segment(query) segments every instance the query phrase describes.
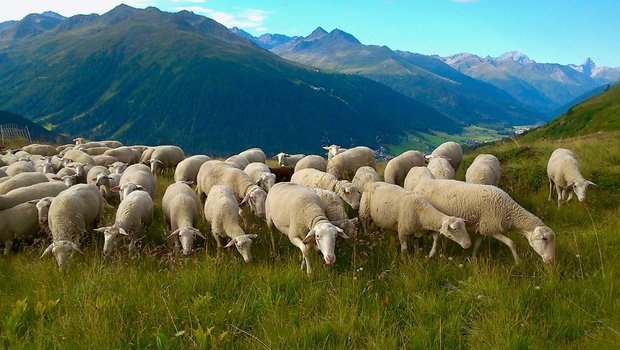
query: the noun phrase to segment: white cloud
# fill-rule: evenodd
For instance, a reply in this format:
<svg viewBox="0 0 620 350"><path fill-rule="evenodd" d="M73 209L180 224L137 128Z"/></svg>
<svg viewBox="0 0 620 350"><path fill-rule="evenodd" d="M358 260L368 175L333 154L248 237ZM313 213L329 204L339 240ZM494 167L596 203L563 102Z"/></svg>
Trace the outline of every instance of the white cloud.
<svg viewBox="0 0 620 350"><path fill-rule="evenodd" d="M38 0L21 0L19 1L12 1L9 5L3 4L0 13L0 22L11 20L19 20L31 13L41 13L47 11L52 11L68 17L78 14L87 14L96 13L101 14L107 12L122 3L126 4L133 7L142 8L146 7L155 3L155 1L143 0L67 0L60 1Z"/></svg>
<svg viewBox="0 0 620 350"><path fill-rule="evenodd" d="M213 9L200 6L190 6L188 7L178 7L173 10L180 11L185 10L209 17L222 24L228 27L251 28L258 28L260 27L266 31L266 28L261 27L266 19L269 13L268 11L256 9L244 9L234 14L218 11Z"/></svg>

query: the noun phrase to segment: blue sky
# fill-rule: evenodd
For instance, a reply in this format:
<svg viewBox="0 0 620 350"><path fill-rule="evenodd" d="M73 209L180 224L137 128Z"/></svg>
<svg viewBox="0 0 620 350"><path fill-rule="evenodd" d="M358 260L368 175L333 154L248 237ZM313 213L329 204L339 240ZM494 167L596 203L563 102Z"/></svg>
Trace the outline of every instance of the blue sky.
<svg viewBox="0 0 620 350"><path fill-rule="evenodd" d="M319 25L329 31L337 27L354 35L364 44L386 45L392 49L445 56L461 52L468 52L483 56L497 56L503 52L519 50L537 62L571 63L580 64L589 56L599 65L620 67L620 0L371 0L187 0L128 0L124 3L137 7L154 6L173 13L185 8L210 17L229 27L237 26L257 36L265 32L292 35L307 35ZM82 13L104 13L123 1L113 0L70 0L64 1L34 0L20 0L10 4L3 4L0 13L0 21L19 19L29 13L51 10L66 16Z"/></svg>

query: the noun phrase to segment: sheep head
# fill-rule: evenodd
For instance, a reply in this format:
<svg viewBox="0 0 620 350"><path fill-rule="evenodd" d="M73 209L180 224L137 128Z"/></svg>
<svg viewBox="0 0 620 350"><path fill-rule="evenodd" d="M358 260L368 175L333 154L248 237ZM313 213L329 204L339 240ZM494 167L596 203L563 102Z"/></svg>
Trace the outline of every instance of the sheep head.
<svg viewBox="0 0 620 350"><path fill-rule="evenodd" d="M355 210L358 210L361 198L361 192L358 187L347 181L343 180L339 182L337 190L336 189L337 194Z"/></svg>
<svg viewBox="0 0 620 350"><path fill-rule="evenodd" d="M54 242L49 245L41 256L41 258L51 252L55 257L59 268L63 270L67 267L68 263L68 259L72 252L76 251L82 254L83 253L74 242L65 240L64 240Z"/></svg>
<svg viewBox="0 0 620 350"><path fill-rule="evenodd" d="M252 186L247 189L245 196L239 206L241 206L247 203L258 218L262 219L266 219L266 215L265 204L267 195L265 191L261 188L255 185Z"/></svg>
<svg viewBox="0 0 620 350"><path fill-rule="evenodd" d="M471 241L468 233L466 229L465 221L461 218L446 216L442 222L442 226L439 233L445 236L459 244L465 249L471 248Z"/></svg>
<svg viewBox="0 0 620 350"><path fill-rule="evenodd" d="M583 179L585 180L580 180L573 183L569 185L578 198L579 202L583 202L586 198L587 190L589 186L596 186L596 184L591 181L587 180Z"/></svg>
<svg viewBox="0 0 620 350"><path fill-rule="evenodd" d="M129 236L127 232L123 228L113 225L114 226L103 227L94 230L104 234L104 241L103 254L106 255L112 252L117 243L119 236Z"/></svg>
<svg viewBox="0 0 620 350"><path fill-rule="evenodd" d="M251 262L252 258L251 251L251 247L254 239L255 239L259 236L256 234L244 234L231 239L225 247L228 248L235 245L238 251L241 255L246 263Z"/></svg>
<svg viewBox="0 0 620 350"><path fill-rule="evenodd" d="M337 236L347 239L349 238L342 229L328 222L326 223L320 223L314 226L314 227L306 236L303 240L304 243L309 244L314 240L315 243L323 255L325 263L329 265L333 264L336 260L335 252L335 242Z"/></svg>
<svg viewBox="0 0 620 350"><path fill-rule="evenodd" d="M527 238L530 245L543 260L547 264L553 263L555 256L555 233L549 227L545 226L537 226L533 231L527 234Z"/></svg>
<svg viewBox="0 0 620 350"><path fill-rule="evenodd" d="M181 244L182 250L183 255L187 256L191 254L193 243L196 235L204 239L206 239L205 237L199 230L192 227L185 227L183 228L179 228L172 232L169 236L179 240Z"/></svg>

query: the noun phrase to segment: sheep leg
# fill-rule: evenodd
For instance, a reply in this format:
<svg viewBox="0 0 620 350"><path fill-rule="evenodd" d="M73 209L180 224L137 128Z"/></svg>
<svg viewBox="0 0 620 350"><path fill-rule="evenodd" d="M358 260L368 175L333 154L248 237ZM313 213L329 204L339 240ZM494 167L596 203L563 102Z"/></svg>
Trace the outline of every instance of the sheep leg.
<svg viewBox="0 0 620 350"><path fill-rule="evenodd" d="M12 246L12 240L6 240L5 242L4 240L5 247L4 254L5 256L9 256L11 252Z"/></svg>
<svg viewBox="0 0 620 350"><path fill-rule="evenodd" d="M549 180L549 192L548 201L551 201L552 199L553 183L553 182L550 177Z"/></svg>
<svg viewBox="0 0 620 350"><path fill-rule="evenodd" d="M563 192L560 188L558 184L556 182L555 188L557 193L558 203L558 208L560 208L560 203L563 197Z"/></svg>
<svg viewBox="0 0 620 350"><path fill-rule="evenodd" d="M276 248L275 243L275 230L273 226L268 226L270 234L271 248L271 256L273 257L277 256Z"/></svg>
<svg viewBox="0 0 620 350"><path fill-rule="evenodd" d="M437 249L437 245L439 237L439 233L434 231L430 233L433 239L433 244L430 252L428 256L429 259L433 257L436 253Z"/></svg>
<svg viewBox="0 0 620 350"><path fill-rule="evenodd" d="M311 274L312 273L312 269L310 265L309 256L309 251L308 247L304 244L302 239L298 237L291 237L290 240L292 243L302 251L303 259L301 265L301 269L303 270L304 265L306 266L307 274Z"/></svg>
<svg viewBox="0 0 620 350"><path fill-rule="evenodd" d="M568 197L565 201L565 202L569 202L573 197L574 192L571 190L567 189L566 191L568 192Z"/></svg>
<svg viewBox="0 0 620 350"><path fill-rule="evenodd" d="M512 254L515 261L515 265L518 265L520 261L518 255L517 256L516 246L513 240L499 233L495 233L492 237L507 245L511 251Z"/></svg>
<svg viewBox="0 0 620 350"><path fill-rule="evenodd" d="M480 235L478 235L475 240L473 249L472 254L472 258L475 258L481 245L482 241L482 236Z"/></svg>
<svg viewBox="0 0 620 350"><path fill-rule="evenodd" d="M399 230L398 235L399 240L400 242L401 250L401 254L407 254L408 252L407 236L406 232Z"/></svg>
<svg viewBox="0 0 620 350"><path fill-rule="evenodd" d="M218 251L222 249L223 245L222 246L220 235L215 232L212 232L212 236L213 236L216 242Z"/></svg>

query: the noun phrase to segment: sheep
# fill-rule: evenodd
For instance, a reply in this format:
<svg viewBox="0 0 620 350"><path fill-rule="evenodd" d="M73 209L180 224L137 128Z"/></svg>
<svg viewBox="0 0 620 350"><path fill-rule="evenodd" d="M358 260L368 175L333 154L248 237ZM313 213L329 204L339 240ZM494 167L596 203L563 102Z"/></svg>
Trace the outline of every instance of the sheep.
<svg viewBox="0 0 620 350"><path fill-rule="evenodd" d="M119 161L114 157L106 155L97 155L92 157L95 165L105 166L109 166L114 163Z"/></svg>
<svg viewBox="0 0 620 350"><path fill-rule="evenodd" d="M210 224L212 234L216 241L218 248L222 248L220 237L228 237L231 239L225 247L226 249L234 244L241 255L246 263L252 262L251 247L254 239L259 236L255 234L246 234L239 224L239 206L236 199L236 196L230 186L214 185L210 190L207 197L204 208L204 214L205 218Z"/></svg>
<svg viewBox="0 0 620 350"><path fill-rule="evenodd" d="M56 147L57 154L59 155L63 152L69 149L71 149L76 145L74 144L64 144L66 145L61 145Z"/></svg>
<svg viewBox="0 0 620 350"><path fill-rule="evenodd" d="M122 174L127 168L128 166L128 164L123 162L117 161L108 166L108 169L110 173Z"/></svg>
<svg viewBox="0 0 620 350"><path fill-rule="evenodd" d="M74 143L75 141L75 145L78 145L85 144L89 141L84 138L80 137L77 137L72 140Z"/></svg>
<svg viewBox="0 0 620 350"><path fill-rule="evenodd" d="M91 156L104 155L105 152L111 149L111 148L104 146L102 147L95 147L84 150L84 152Z"/></svg>
<svg viewBox="0 0 620 350"><path fill-rule="evenodd" d="M9 255L13 244L14 239L33 239L40 230L39 226L37 209L36 206L29 202L26 202L5 210L0 211L0 242L3 242L5 246L4 255Z"/></svg>
<svg viewBox="0 0 620 350"><path fill-rule="evenodd" d="M263 163L258 162L254 162L249 164L244 170L255 184L259 186L268 192L271 187L275 184L276 180L276 175L272 174L268 166Z"/></svg>
<svg viewBox="0 0 620 350"><path fill-rule="evenodd" d="M93 166L89 171L87 175L87 183L95 185L99 188L102 194L106 199L111 198L110 186L110 182L109 178L110 172L107 167L99 166Z"/></svg>
<svg viewBox="0 0 620 350"><path fill-rule="evenodd" d="M123 147L109 149L102 154L114 157L119 161L129 164L134 164L139 162L140 156L139 151L135 150L130 147L122 146Z"/></svg>
<svg viewBox="0 0 620 350"><path fill-rule="evenodd" d="M31 144L26 146L22 147L22 150L31 154L33 154L45 156L52 156L57 154L58 152L56 148L56 147L50 145L38 144Z"/></svg>
<svg viewBox="0 0 620 350"><path fill-rule="evenodd" d="M120 236L128 236L130 240L129 251L133 251L136 245L152 222L153 218L154 205L151 196L147 193L143 191L133 191L126 196L121 202L116 213L115 221L112 226L103 227L95 229L96 232L103 233L105 237L103 251L104 255L110 254L116 245L117 241Z"/></svg>
<svg viewBox="0 0 620 350"><path fill-rule="evenodd" d="M40 228L51 238L51 233L49 229L48 216L51 203L55 197L49 196L36 200L29 201L29 203L35 203L38 214L38 220Z"/></svg>
<svg viewBox="0 0 620 350"><path fill-rule="evenodd" d="M291 183L278 183L272 188L267 197L266 206L266 216L267 224L273 236L274 228L286 235L292 243L301 250L303 257L301 268L305 265L307 274L312 274L309 256L310 251L309 244L314 241L323 255L325 263L331 265L337 260L334 252L336 235L346 239L349 238L342 229L332 224L326 216L323 205L318 195L311 188Z"/></svg>
<svg viewBox="0 0 620 350"><path fill-rule="evenodd" d="M588 186L596 186L593 182L585 179L581 173L579 163L574 152L567 149L559 148L551 154L547 167L547 172L549 180L549 195L548 200L551 201L552 194L554 185L557 193L558 205L559 209L561 200L568 202L573 198L573 192L577 195L579 202L585 202Z"/></svg>
<svg viewBox="0 0 620 350"><path fill-rule="evenodd" d="M196 235L206 239L199 230L195 228L200 216L201 204L197 195L186 182L178 182L168 186L162 199L162 212L165 220L171 232L169 237L173 237L176 251L179 251L179 241L181 246L183 255L188 255L191 253L193 242Z"/></svg>
<svg viewBox="0 0 620 350"><path fill-rule="evenodd" d="M285 153L281 152L274 156L275 160L276 158L279 166L290 166L294 168L296 165L296 163L306 156L304 155L306 154L296 154L292 155Z"/></svg>
<svg viewBox="0 0 620 350"><path fill-rule="evenodd" d="M359 217L366 232L368 232L368 227L371 222L383 229L397 231L402 253L408 253L407 236L412 234L420 239L425 234L430 234L433 239L433 244L428 257L431 258L435 255L440 234L446 236L467 249L471 246L471 240L466 230L465 221L457 215L452 217L444 211L435 207L422 196L410 192L396 185L379 182L368 185L363 194L360 205Z"/></svg>
<svg viewBox="0 0 620 350"><path fill-rule="evenodd" d="M121 202L128 195L133 191L138 190L144 190L153 198L155 198L157 189L156 184L156 179L147 166L143 164L133 164L124 171L120 179L119 185L115 186L110 189L113 192L120 192L120 198Z"/></svg>
<svg viewBox="0 0 620 350"><path fill-rule="evenodd" d="M34 172L36 171L34 166L30 161L20 160L9 165L5 170L6 174L10 176L14 176L21 173L28 172Z"/></svg>
<svg viewBox="0 0 620 350"><path fill-rule="evenodd" d="M410 169L417 166L425 166L426 162L423 154L419 151L409 150L388 161L384 171L384 178L386 183L395 184L401 186L403 186L406 177Z"/></svg>
<svg viewBox="0 0 620 350"><path fill-rule="evenodd" d="M379 176L375 169L369 166L363 166L358 169L351 183L358 188L362 194L368 184L381 181Z"/></svg>
<svg viewBox="0 0 620 350"><path fill-rule="evenodd" d="M436 179L455 179L455 172L453 168L448 159L442 156L433 156L429 161L427 167Z"/></svg>
<svg viewBox="0 0 620 350"><path fill-rule="evenodd" d="M436 179L431 170L424 166L417 166L410 169L405 179L403 187L407 190L412 190L420 181L425 180L429 180Z"/></svg>
<svg viewBox="0 0 620 350"><path fill-rule="evenodd" d="M250 163L245 157L237 155L233 155L225 160L225 163L230 165L241 170L244 170L246 166Z"/></svg>
<svg viewBox="0 0 620 350"><path fill-rule="evenodd" d="M244 151L238 154L238 155L243 157L247 159L249 163L259 162L260 163L265 163L266 159L266 156L262 149L258 148L251 148L249 149Z"/></svg>
<svg viewBox="0 0 620 350"><path fill-rule="evenodd" d="M359 146L347 150L335 156L328 161L327 172L333 175L340 180L351 180L359 167L368 166L375 168L375 156L373 150L367 147Z"/></svg>
<svg viewBox="0 0 620 350"><path fill-rule="evenodd" d="M361 196L360 190L348 181L336 179L333 175L313 169L304 169L294 173L290 182L311 187L316 187L335 192L337 194L355 210L359 209L359 203Z"/></svg>
<svg viewBox="0 0 620 350"><path fill-rule="evenodd" d="M94 165L88 164L90 165L85 165L79 162L72 162L68 164L67 163L66 167L74 170L77 180L78 183L87 183L87 176L88 172L92 167Z"/></svg>
<svg viewBox="0 0 620 350"><path fill-rule="evenodd" d="M155 151L156 147L148 147L147 145L147 148L143 150L139 161L141 163L148 164L148 163L150 160L152 153Z"/></svg>
<svg viewBox="0 0 620 350"><path fill-rule="evenodd" d="M316 155L308 155L300 160L295 166L295 172L303 169L310 168L316 169L325 172L327 167L327 161L323 157Z"/></svg>
<svg viewBox="0 0 620 350"><path fill-rule="evenodd" d="M73 162L77 162L87 165L85 164L94 165L95 163L93 157L92 157L86 153L80 150L71 149L66 152L63 156L63 158L67 158L71 160Z"/></svg>
<svg viewBox="0 0 620 350"><path fill-rule="evenodd" d="M197 179L197 175L200 168L205 162L211 159L211 158L205 155L195 155L185 159L178 164L175 169L174 178L175 182L188 181L195 183Z"/></svg>
<svg viewBox="0 0 620 350"><path fill-rule="evenodd" d="M269 167L270 172L274 174L276 177L276 183L285 182L289 182L294 172L294 167L288 166L280 166L273 168L274 167Z"/></svg>
<svg viewBox="0 0 620 350"><path fill-rule="evenodd" d="M328 159L329 160L334 157L334 156L343 152L347 150L347 149L334 144L333 144L329 146L323 146L323 150L324 149L328 151L327 153Z"/></svg>
<svg viewBox="0 0 620 350"><path fill-rule="evenodd" d="M342 199L337 194L332 191L316 188L311 188L319 197L323 205L325 212L325 214L329 221L336 226L341 228L349 236L357 236L358 232L357 227L359 220L358 218L349 219L346 213Z"/></svg>
<svg viewBox="0 0 620 350"><path fill-rule="evenodd" d="M514 230L526 237L530 245L542 259L546 263L552 263L555 256L555 233L537 217L526 210L517 203L504 191L494 186L488 185L471 184L454 180L422 180L412 191L423 196L434 206L442 212L466 219L469 232L475 232L480 235L474 244L473 256L475 256L480 245L482 236L490 236L500 241L508 246L517 265L519 261L514 242L503 234L507 231Z"/></svg>
<svg viewBox="0 0 620 350"><path fill-rule="evenodd" d="M46 175L36 172L27 172L25 173L21 173L11 177L5 181L0 184L0 195L5 194L15 189L29 186L37 183L50 182Z"/></svg>
<svg viewBox="0 0 620 350"><path fill-rule="evenodd" d="M151 168L152 173L155 174L158 169L162 167L162 170L169 169L174 169L185 157L184 153L182 149L176 146L168 145L160 146L155 148L150 157L149 161Z"/></svg>
<svg viewBox="0 0 620 350"><path fill-rule="evenodd" d="M474 160L467 170L465 176L465 181L469 183L492 185L497 186L500 178L500 162L494 155L488 154L479 154Z"/></svg>
<svg viewBox="0 0 620 350"><path fill-rule="evenodd" d="M196 191L200 198L208 194L212 186L217 185L227 185L232 188L241 206L247 202L256 216L261 219L265 219L265 200L267 195L265 191L254 183L246 173L236 168L230 167L222 162L212 161L208 161L201 166L197 178L197 186Z"/></svg>
<svg viewBox="0 0 620 350"><path fill-rule="evenodd" d="M105 140L99 142L109 148L118 148L123 146L124 145L120 142L115 140Z"/></svg>
<svg viewBox="0 0 620 350"><path fill-rule="evenodd" d="M32 200L50 196L55 196L69 187L61 182L41 182L43 183L38 183L25 187L15 189L3 195L0 195L0 210L4 210L25 202Z"/></svg>
<svg viewBox="0 0 620 350"><path fill-rule="evenodd" d="M102 218L104 211L105 201L97 188L93 185L79 184L57 195L52 202L49 208L48 218L49 228L53 237L53 241L45 250L41 258L50 253L54 254L59 268L64 269L67 267L68 259L69 254L74 250L81 253L78 244L89 226L93 225Z"/></svg>
<svg viewBox="0 0 620 350"><path fill-rule="evenodd" d="M434 157L438 156L442 156L448 159L450 164L456 173L463 158L463 152L461 146L455 142L450 141L441 144L429 155L425 156L428 162Z"/></svg>

